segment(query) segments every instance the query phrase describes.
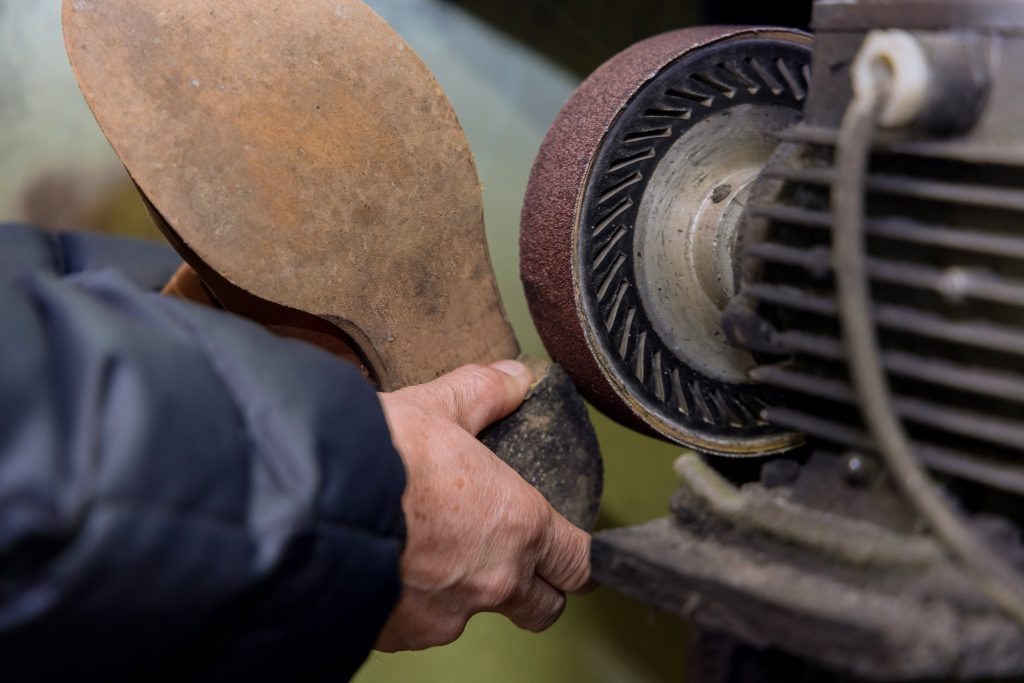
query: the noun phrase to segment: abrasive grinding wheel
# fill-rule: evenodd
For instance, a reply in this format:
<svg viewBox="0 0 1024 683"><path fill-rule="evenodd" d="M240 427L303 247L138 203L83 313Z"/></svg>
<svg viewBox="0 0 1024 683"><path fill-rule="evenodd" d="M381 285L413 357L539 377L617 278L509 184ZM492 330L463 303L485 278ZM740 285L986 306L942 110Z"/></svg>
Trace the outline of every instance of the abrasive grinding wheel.
<svg viewBox="0 0 1024 683"><path fill-rule="evenodd" d="M734 253L749 191L777 144L777 133L799 121L808 87L811 55L808 35L785 29L703 27L665 34L638 44L606 63L578 89L556 120L542 147L527 190L522 223L522 276L534 321L551 356L567 369L592 404L619 421L707 453L738 456L784 451L799 442L798 435L774 429L759 416L772 401L771 391L747 379L755 361L746 353L729 346L721 329L720 314L734 294Z"/></svg>

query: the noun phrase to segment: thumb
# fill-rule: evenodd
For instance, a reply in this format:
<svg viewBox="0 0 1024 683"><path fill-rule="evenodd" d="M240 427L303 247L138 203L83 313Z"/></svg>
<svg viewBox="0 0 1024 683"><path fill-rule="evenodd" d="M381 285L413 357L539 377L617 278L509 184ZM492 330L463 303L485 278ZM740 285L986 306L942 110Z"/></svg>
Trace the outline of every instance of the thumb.
<svg viewBox="0 0 1024 683"><path fill-rule="evenodd" d="M403 389L396 393L432 412L440 412L474 436L494 422L514 412L522 403L534 379L533 373L523 364L512 360L503 360L488 366L470 365L460 368L429 383Z"/></svg>

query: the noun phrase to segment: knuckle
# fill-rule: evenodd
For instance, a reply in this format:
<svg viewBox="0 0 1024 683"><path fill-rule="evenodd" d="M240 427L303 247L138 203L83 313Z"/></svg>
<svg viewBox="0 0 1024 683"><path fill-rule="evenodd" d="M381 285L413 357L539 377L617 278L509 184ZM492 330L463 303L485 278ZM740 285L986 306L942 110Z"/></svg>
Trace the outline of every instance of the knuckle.
<svg viewBox="0 0 1024 683"><path fill-rule="evenodd" d="M460 424L464 416L465 409L464 400L457 383L451 382L444 382L431 385L429 390L434 402L441 411L451 420Z"/></svg>
<svg viewBox="0 0 1024 683"><path fill-rule="evenodd" d="M572 534L570 539L561 550L561 558L558 569L560 587L570 592L578 590L585 586L590 579L589 538L581 532Z"/></svg>
<svg viewBox="0 0 1024 683"><path fill-rule="evenodd" d="M476 397L502 391L505 386L500 372L492 368L478 365L468 365L461 369L461 387L465 397Z"/></svg>
<svg viewBox="0 0 1024 683"><path fill-rule="evenodd" d="M502 374L495 369L477 364L471 364L463 367L463 371L467 380L478 385L489 385L501 383Z"/></svg>
<svg viewBox="0 0 1024 683"><path fill-rule="evenodd" d="M528 550L538 550L543 542L545 525L545 509L536 498L542 496L528 492L526 496L513 496L506 504L501 506L503 517L501 524L504 532L516 545Z"/></svg>
<svg viewBox="0 0 1024 683"><path fill-rule="evenodd" d="M478 366L478 378L490 392L496 392L505 393L513 380L511 376L495 368L487 366Z"/></svg>
<svg viewBox="0 0 1024 683"><path fill-rule="evenodd" d="M533 549L540 549L548 535L546 532L550 524L550 507L546 499L537 490L530 487L524 503L519 507L517 517L519 529L524 537L527 546Z"/></svg>
<svg viewBox="0 0 1024 683"><path fill-rule="evenodd" d="M474 406L480 403L481 399L502 388L500 373L493 369L478 365L466 365L453 372L447 381L438 383L435 387L435 399L452 420L459 424L465 424Z"/></svg>
<svg viewBox="0 0 1024 683"><path fill-rule="evenodd" d="M482 580L479 585L477 591L483 609L492 609L505 604L514 598L519 591L519 583L513 572L503 571L494 574Z"/></svg>

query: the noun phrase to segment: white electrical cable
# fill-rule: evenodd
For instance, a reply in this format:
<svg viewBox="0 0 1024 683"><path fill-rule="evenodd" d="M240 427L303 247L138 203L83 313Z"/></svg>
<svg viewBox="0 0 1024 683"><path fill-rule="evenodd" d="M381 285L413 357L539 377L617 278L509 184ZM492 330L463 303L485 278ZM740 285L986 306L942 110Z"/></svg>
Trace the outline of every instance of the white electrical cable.
<svg viewBox="0 0 1024 683"><path fill-rule="evenodd" d="M919 118L926 106L931 78L931 71L927 55L919 42L909 32L897 30L881 30L870 33L864 42L851 68L851 77L855 97L863 97L876 90L880 79L886 80L890 85L878 115L878 123L887 128L903 128L911 125Z"/></svg>

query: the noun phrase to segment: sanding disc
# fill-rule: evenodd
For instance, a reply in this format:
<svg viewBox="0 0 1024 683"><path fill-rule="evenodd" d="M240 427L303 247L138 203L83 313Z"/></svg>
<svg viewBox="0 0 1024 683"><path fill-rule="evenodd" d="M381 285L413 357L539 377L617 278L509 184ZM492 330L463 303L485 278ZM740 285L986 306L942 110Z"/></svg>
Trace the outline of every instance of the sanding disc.
<svg viewBox="0 0 1024 683"><path fill-rule="evenodd" d="M777 144L776 134L799 120L810 81L810 37L800 32L773 28L703 27L664 34L634 46L606 63L576 91L551 128L533 169L523 209L521 241L522 277L535 323L551 356L567 369L586 397L603 412L626 424L708 453L736 456L775 453L799 444L800 436L774 428L760 417L764 407L774 401L771 390L747 379L754 360L729 346L720 329L720 314L731 295L733 234L720 235L705 226L740 224L748 191Z"/></svg>

